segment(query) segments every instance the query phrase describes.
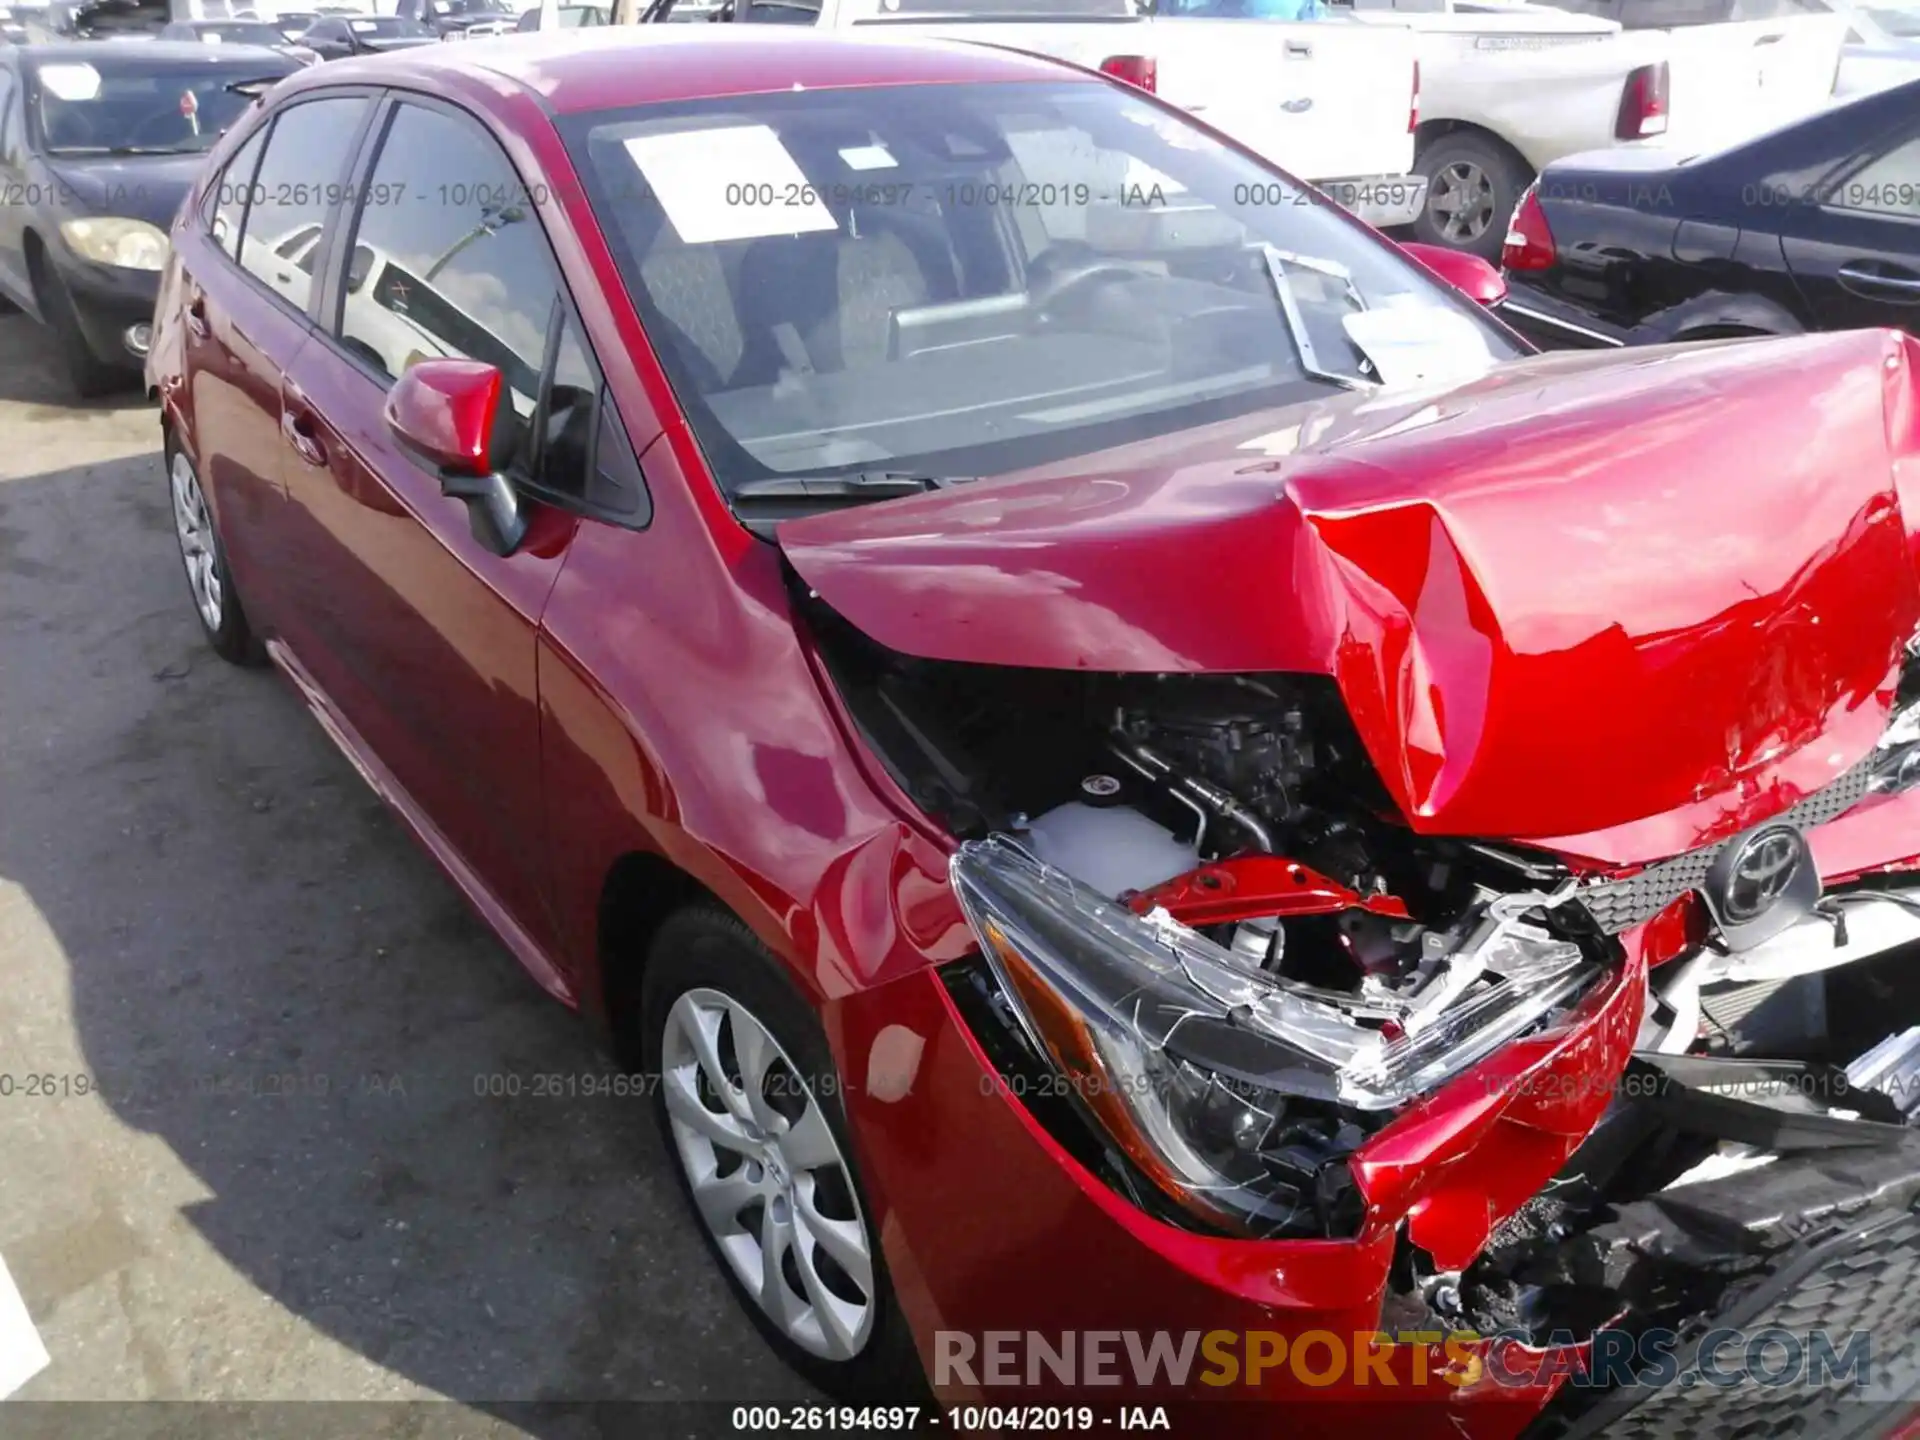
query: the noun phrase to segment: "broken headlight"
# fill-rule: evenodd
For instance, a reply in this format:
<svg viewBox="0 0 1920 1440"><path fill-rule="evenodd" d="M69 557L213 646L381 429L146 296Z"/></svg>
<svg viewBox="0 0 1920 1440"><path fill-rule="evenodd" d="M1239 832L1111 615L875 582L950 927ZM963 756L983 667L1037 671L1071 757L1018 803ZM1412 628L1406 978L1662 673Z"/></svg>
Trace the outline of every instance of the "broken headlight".
<svg viewBox="0 0 1920 1440"><path fill-rule="evenodd" d="M1058 1068L1078 1105L1153 1183L1190 1211L1259 1235L1288 1227L1346 1178L1341 1158L1365 1137L1357 1122L1427 1092L1571 1002L1600 970L1580 947L1525 919L1546 896L1501 897L1472 918L1456 951L1432 954L1415 972L1389 982L1370 978L1350 992L1306 986L1272 974L1159 911L1143 917L1039 862L1014 842L997 837L963 845L951 861L951 881L983 951L1035 1047Z"/></svg>

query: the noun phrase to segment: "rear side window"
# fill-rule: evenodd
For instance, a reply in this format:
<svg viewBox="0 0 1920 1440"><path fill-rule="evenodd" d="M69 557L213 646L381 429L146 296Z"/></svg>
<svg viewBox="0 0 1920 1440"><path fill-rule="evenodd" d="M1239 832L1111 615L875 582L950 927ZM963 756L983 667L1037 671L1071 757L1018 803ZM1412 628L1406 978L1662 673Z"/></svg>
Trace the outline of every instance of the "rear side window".
<svg viewBox="0 0 1920 1440"><path fill-rule="evenodd" d="M343 96L303 102L282 111L274 121L254 180L239 253L240 264L300 311L309 306L313 281L311 267L298 264L300 246L292 241L296 234L317 235L332 201L340 197L343 174L369 103L364 96Z"/></svg>
<svg viewBox="0 0 1920 1440"><path fill-rule="evenodd" d="M502 372L520 426L514 451L524 459L534 456L536 414L543 381L550 373L563 404L551 407L549 440L556 455L586 449L575 437L588 417L563 415L577 392L585 395L587 412L597 388L576 338L554 326L562 289L559 271L543 234L535 194L529 194L496 143L473 123L437 109L405 104L397 107L366 186L348 263L337 330L340 343L383 379L392 379L421 357L460 356L493 365ZM579 492L584 476L555 474L542 477L551 487Z"/></svg>
<svg viewBox="0 0 1920 1440"><path fill-rule="evenodd" d="M244 222L247 200L251 190L266 132L264 127L246 141L218 177L209 182L207 199L211 206L209 227L215 241L230 258L236 256Z"/></svg>
<svg viewBox="0 0 1920 1440"><path fill-rule="evenodd" d="M1830 207L1911 220L1920 215L1920 136L1911 136L1868 162L1844 181L1832 187L1827 203Z"/></svg>

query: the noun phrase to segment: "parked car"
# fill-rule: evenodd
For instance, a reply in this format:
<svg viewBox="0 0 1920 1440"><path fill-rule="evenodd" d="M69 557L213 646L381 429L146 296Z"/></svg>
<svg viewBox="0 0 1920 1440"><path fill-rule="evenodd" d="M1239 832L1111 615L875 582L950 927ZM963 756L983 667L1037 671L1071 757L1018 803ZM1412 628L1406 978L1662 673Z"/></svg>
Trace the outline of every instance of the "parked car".
<svg viewBox="0 0 1920 1440"><path fill-rule="evenodd" d="M1512 289L1501 313L1542 345L1587 347L1888 325L1920 334L1920 80L1854 100L1735 148L1676 162L1672 156L1615 152L1573 158L1549 167L1519 207L1503 256Z"/></svg>
<svg viewBox="0 0 1920 1440"><path fill-rule="evenodd" d="M1347 23L1256 21L1181 16L1179 0L1167 0L1151 15L1132 0L726 0L716 9L702 0L694 16L682 16L686 0L653 0L640 11L641 23L673 23L688 17L731 23L777 23L836 33L965 39L1033 51L1105 71L1158 94L1315 185L1373 225L1386 228L1409 223L1420 211L1426 183L1411 173L1421 81L1410 38L1373 34Z"/></svg>
<svg viewBox="0 0 1920 1440"><path fill-rule="evenodd" d="M160 274L169 250L165 230L219 134L252 102L229 87L237 83L273 81L299 67L272 50L152 41L137 46L63 41L0 51L0 226L0 293L48 325L69 380L82 396L133 383L146 353Z"/></svg>
<svg viewBox="0 0 1920 1440"><path fill-rule="evenodd" d="M1827 0L1835 9L1848 17L1849 30L1833 94L1847 97L1897 85L1920 76L1920 4L1907 3L1855 5L1849 0Z"/></svg>
<svg viewBox="0 0 1920 1440"><path fill-rule="evenodd" d="M398 0L396 14L427 26L443 39L462 39L513 32L518 23L518 13L501 0Z"/></svg>
<svg viewBox="0 0 1920 1440"><path fill-rule="evenodd" d="M1077 1396L1054 1368L984 1362L982 1335L1445 1332L1451 1360L1507 1366L1520 1328L1539 1347L1496 1395L1463 1394L1450 1367L1368 1403L1367 1372L1271 1367L1230 1394L1297 1399L1286 1433L1418 1436L1520 1428L1610 1319L1698 1336L1724 1321L1874 1330L1875 1378L1912 1357L1920 1288L1883 1283L1917 1238L1908 1207L1920 990L1897 948L1917 939L1920 343L1881 331L1634 354L1541 357L1424 263L1140 88L1006 49L675 28L581 45L440 46L302 71L226 137L176 220L148 365L193 609L219 655L272 662L548 993L586 1012L634 1062L697 1225L772 1345L834 1395L886 1393L925 1372L941 1398ZM1824 1387L1614 1386L1609 1405L1660 1397L1666 1433L1699 1434L1730 1405L1766 1405L1768 1426L1823 1434L1820 1409L1869 1382L1856 1367ZM1484 263L1442 251L1433 265L1484 288ZM1818 988L1763 1020L1760 994Z"/></svg>
<svg viewBox="0 0 1920 1440"><path fill-rule="evenodd" d="M300 35L320 17L318 10L278 10L272 23L287 43L297 43Z"/></svg>
<svg viewBox="0 0 1920 1440"><path fill-rule="evenodd" d="M191 43L254 46L276 51L302 64L315 64L319 57L310 48L288 41L278 27L263 21L229 20L173 21L158 32L158 39Z"/></svg>
<svg viewBox="0 0 1920 1440"><path fill-rule="evenodd" d="M440 37L435 31L413 20L392 16L322 16L300 36L300 44L313 51L324 60L336 60L358 55L385 53L438 42Z"/></svg>
<svg viewBox="0 0 1920 1440"><path fill-rule="evenodd" d="M1340 0L1363 23L1411 29L1417 38L1422 88L1415 168L1428 181L1425 208L1415 223L1415 237L1496 259L1520 193L1542 168L1569 155L1615 147L1696 151L1754 135L1829 102L1846 23L1809 1L1792 13L1774 0L1740 0L1737 10L1680 0L1560 0L1565 8L1500 0Z"/></svg>
<svg viewBox="0 0 1920 1440"><path fill-rule="evenodd" d="M549 28L559 29L603 26L611 23L609 10L600 6L567 4L555 6L552 11L553 24ZM548 12L544 7L537 5L521 14L515 28L519 33L539 31Z"/></svg>

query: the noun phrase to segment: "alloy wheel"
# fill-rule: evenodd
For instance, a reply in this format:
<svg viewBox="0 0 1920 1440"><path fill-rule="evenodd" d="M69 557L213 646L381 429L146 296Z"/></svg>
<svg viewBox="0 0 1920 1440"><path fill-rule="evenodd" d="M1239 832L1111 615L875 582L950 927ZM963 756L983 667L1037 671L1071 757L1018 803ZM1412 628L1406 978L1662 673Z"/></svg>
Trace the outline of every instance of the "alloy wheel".
<svg viewBox="0 0 1920 1440"><path fill-rule="evenodd" d="M177 452L171 457L170 478L176 533L198 611L210 634L219 632L224 614L224 598L210 513L192 467L185 455Z"/></svg>
<svg viewBox="0 0 1920 1440"><path fill-rule="evenodd" d="M1470 243L1483 235L1494 218L1494 187L1491 179L1478 165L1464 160L1441 167L1431 178L1427 204L1436 226L1445 239L1456 244Z"/></svg>
<svg viewBox="0 0 1920 1440"><path fill-rule="evenodd" d="M872 1334L876 1313L874 1266L867 1230L843 1153L819 1101L768 1028L739 1001L717 990L698 988L683 993L668 1012L663 1033L660 1079L672 1137L699 1215L742 1286L781 1332L809 1353L834 1362L852 1360Z"/></svg>

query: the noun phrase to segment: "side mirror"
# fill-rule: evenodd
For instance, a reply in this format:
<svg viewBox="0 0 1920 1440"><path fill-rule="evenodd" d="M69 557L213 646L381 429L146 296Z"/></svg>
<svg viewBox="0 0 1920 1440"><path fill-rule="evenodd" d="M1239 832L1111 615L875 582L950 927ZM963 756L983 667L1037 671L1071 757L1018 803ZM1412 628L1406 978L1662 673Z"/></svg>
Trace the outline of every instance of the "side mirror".
<svg viewBox="0 0 1920 1440"><path fill-rule="evenodd" d="M1442 280L1482 306L1491 306L1505 299L1509 290L1500 271L1484 259L1471 253L1418 242L1405 242L1399 248L1435 274Z"/></svg>
<svg viewBox="0 0 1920 1440"><path fill-rule="evenodd" d="M524 539L529 524L519 497L510 480L495 468L495 454L510 446L515 419L498 368L466 359L435 358L416 361L391 387L384 409L385 424L403 449L439 478L443 494L466 502L474 538L498 555L510 555Z"/></svg>

